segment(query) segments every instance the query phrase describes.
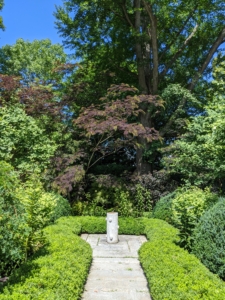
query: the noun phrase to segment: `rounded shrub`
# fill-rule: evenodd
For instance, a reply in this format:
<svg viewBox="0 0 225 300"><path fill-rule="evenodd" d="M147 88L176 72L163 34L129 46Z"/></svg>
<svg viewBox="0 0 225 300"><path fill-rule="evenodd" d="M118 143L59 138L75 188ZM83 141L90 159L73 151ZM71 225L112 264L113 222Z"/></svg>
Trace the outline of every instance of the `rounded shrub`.
<svg viewBox="0 0 225 300"><path fill-rule="evenodd" d="M173 192L161 198L160 199L156 204L153 210L153 218L161 219L162 220L169 222L167 223L172 223L172 200L175 198L176 194L177 193Z"/></svg>
<svg viewBox="0 0 225 300"><path fill-rule="evenodd" d="M42 229L46 226L51 224L60 217L70 215L70 206L67 200L59 195L52 192L45 192L42 183L34 176L32 176L29 181L22 185L16 189L16 195L17 197L25 208L27 216L27 223L31 230L28 238L27 245L27 254L30 255L37 251L45 242L45 238Z"/></svg>
<svg viewBox="0 0 225 300"><path fill-rule="evenodd" d="M214 273L218 274L225 281L225 199L223 198L206 212L201 218L199 222L194 231L193 236L194 241L193 244L192 251L201 261L206 267Z"/></svg>
<svg viewBox="0 0 225 300"><path fill-rule="evenodd" d="M57 219L63 216L67 216L71 215L71 209L69 204L67 200L60 195L53 192L45 192L41 182L31 178L31 180L27 182L21 187L17 189L17 196L25 207L29 217L29 222L31 227L36 230L39 230L52 223Z"/></svg>
<svg viewBox="0 0 225 300"><path fill-rule="evenodd" d="M187 190L180 189L176 191L176 195L172 202L171 206L172 214L172 224L180 230L180 246L185 248L190 249L192 241L193 241L192 236L193 231L195 227L203 213L215 204L218 200L217 195L210 192L209 189L202 190L196 187L191 188Z"/></svg>
<svg viewBox="0 0 225 300"><path fill-rule="evenodd" d="M53 223L54 222L61 217L66 216L70 216L71 214L71 208L69 203L67 199L64 198L60 195L56 193L52 192L48 193L43 193L40 199L40 202L46 203L50 203L52 207L49 215L49 223Z"/></svg>

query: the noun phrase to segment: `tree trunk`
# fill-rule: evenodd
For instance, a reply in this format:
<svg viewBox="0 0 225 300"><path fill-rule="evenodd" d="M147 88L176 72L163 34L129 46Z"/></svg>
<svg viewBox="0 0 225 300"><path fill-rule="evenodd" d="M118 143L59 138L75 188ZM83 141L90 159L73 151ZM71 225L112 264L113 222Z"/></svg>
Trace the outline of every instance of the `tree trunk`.
<svg viewBox="0 0 225 300"><path fill-rule="evenodd" d="M136 57L137 65L138 77L139 89L143 95L148 93L148 88L146 83L145 72L145 66L143 57L143 53L141 44L138 39L139 39L138 35L140 34L141 20L140 4L141 0L136 0L135 3L135 9L136 7L135 16L135 26L137 37L135 48L136 52ZM141 138L138 138L138 144L141 145L141 148L138 148L136 154L136 170L137 174L143 173L146 168L146 164L143 160L143 156L144 150L143 146L145 145L145 141ZM145 120L146 116L140 116L140 122L144 127L143 123Z"/></svg>
<svg viewBox="0 0 225 300"><path fill-rule="evenodd" d="M136 53L138 74L139 84L139 88L142 94L156 94L158 87L158 57L157 34L157 24L155 16L153 14L151 6L144 1L142 1L148 13L151 22L150 29L147 21L146 24L141 24L141 20L140 1L135 1L136 6L135 19L135 28L138 35L141 31L140 28L146 30L149 37L149 42L144 50L141 45L137 40L135 50L136 48ZM136 156L136 174L145 174L153 171L153 166L149 163L143 159L144 152L149 149L149 144L143 138L138 138L138 144L142 146L137 149ZM152 120L149 112L148 111L148 107L140 107L144 110L145 114L141 114L139 117L140 123L145 127L153 127ZM151 72L150 68L150 48L152 52L153 62L153 68Z"/></svg>

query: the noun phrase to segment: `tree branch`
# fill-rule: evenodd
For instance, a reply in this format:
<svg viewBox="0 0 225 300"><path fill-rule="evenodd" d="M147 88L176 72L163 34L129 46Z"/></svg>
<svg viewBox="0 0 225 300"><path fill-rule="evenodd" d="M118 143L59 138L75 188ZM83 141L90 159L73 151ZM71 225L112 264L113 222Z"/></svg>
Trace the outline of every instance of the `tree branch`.
<svg viewBox="0 0 225 300"><path fill-rule="evenodd" d="M166 74L168 70L178 58L192 38L196 32L199 26L198 23L194 28L190 35L187 38L184 42L182 46L175 54L168 64L160 74L159 76L162 77L166 75L164 74Z"/></svg>
<svg viewBox="0 0 225 300"><path fill-rule="evenodd" d="M192 92L197 82L207 67L216 51L217 51L218 47L223 43L224 43L225 33L225 26L220 33L216 40L210 49L203 64L202 65L199 69L197 73L190 84L188 88Z"/></svg>
<svg viewBox="0 0 225 300"><path fill-rule="evenodd" d="M159 58L159 61L161 61L161 60L165 54L166 52L173 44L180 35L193 15L193 14L195 11L197 7L197 4L190 13L187 18L180 30L178 31L175 37L171 42L172 43L169 43L163 51Z"/></svg>
<svg viewBox="0 0 225 300"><path fill-rule="evenodd" d="M190 92L192 92L197 82L202 74L205 70L212 58L215 53L220 45L224 42L225 36L225 26L220 33L216 40L210 49L202 66L200 67L198 72L193 79L188 88ZM166 134L173 123L176 119L179 113L180 109L182 109L186 103L187 99L184 97L183 97L178 107L170 118L166 125L161 129L160 134L162 137Z"/></svg>
<svg viewBox="0 0 225 300"><path fill-rule="evenodd" d="M114 137L112 135L108 136L104 139L103 138L104 134L103 133L100 139L97 143L93 150L93 151L90 158L88 162L88 165L86 171L97 162L98 160L92 164L91 164L91 162L95 152L96 152L98 146L110 138ZM90 163L91 165L90 167Z"/></svg>
<svg viewBox="0 0 225 300"><path fill-rule="evenodd" d="M135 28L135 27L132 23L127 12L127 11L125 6L126 0L124 4L122 4L122 8L125 18L129 25L133 28Z"/></svg>
<svg viewBox="0 0 225 300"><path fill-rule="evenodd" d="M103 155L95 161L94 162L94 163L89 166L89 169L94 165L100 160L117 152L124 147L120 147L120 148L116 150L115 148L115 150L108 153L104 155Z"/></svg>

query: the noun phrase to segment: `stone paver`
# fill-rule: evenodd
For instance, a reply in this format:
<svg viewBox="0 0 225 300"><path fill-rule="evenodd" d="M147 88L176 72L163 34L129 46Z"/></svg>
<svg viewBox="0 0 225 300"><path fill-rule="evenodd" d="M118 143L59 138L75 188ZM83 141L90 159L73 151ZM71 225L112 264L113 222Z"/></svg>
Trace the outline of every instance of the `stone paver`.
<svg viewBox="0 0 225 300"><path fill-rule="evenodd" d="M140 247L146 240L145 236L120 235L118 244L108 244L106 240L106 235L100 234L82 234L82 238L90 244L93 250L93 259L90 271L83 295L82 300L151 300L148 287L147 281L144 274L138 259L138 250Z"/></svg>

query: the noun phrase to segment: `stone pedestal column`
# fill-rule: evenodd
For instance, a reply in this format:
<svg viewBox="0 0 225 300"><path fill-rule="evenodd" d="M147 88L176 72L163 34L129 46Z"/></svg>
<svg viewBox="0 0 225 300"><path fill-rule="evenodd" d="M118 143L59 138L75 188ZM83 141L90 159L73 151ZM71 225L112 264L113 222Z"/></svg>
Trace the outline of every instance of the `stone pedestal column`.
<svg viewBox="0 0 225 300"><path fill-rule="evenodd" d="M109 212L111 213L107 213L107 219L106 217L107 223L107 242L110 243L118 243L118 230L119 226L118 225L118 213L116 212Z"/></svg>

